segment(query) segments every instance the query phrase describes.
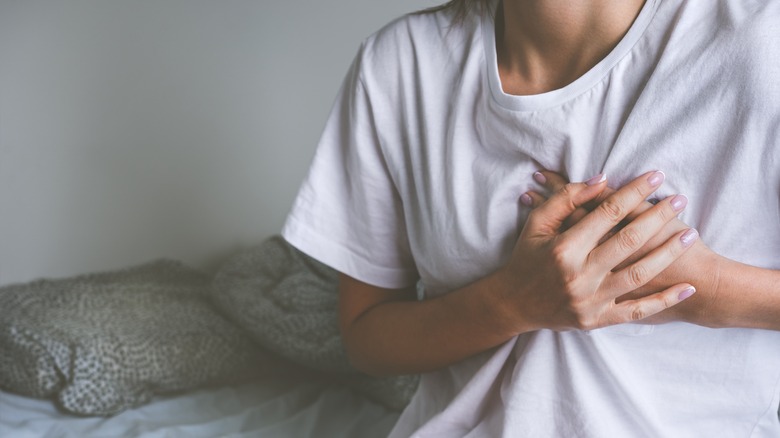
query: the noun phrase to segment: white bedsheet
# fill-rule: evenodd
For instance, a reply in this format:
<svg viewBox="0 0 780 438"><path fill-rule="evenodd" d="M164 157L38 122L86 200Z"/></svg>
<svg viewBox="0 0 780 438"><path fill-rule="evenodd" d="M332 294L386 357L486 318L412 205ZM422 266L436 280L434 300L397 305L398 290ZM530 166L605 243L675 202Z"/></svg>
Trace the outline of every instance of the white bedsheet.
<svg viewBox="0 0 780 438"><path fill-rule="evenodd" d="M397 419L398 414L370 401L346 388L337 384L299 376L270 379L195 391L175 396L158 398L151 403L109 418L80 418L59 413L50 401L27 398L0 391L0 438L48 437L298 437L385 437Z"/></svg>

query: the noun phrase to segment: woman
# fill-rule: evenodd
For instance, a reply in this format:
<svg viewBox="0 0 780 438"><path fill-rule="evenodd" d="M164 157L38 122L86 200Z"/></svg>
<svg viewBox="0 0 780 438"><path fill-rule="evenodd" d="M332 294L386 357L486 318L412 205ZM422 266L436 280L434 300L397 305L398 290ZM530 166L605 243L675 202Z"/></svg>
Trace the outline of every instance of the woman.
<svg viewBox="0 0 780 438"><path fill-rule="evenodd" d="M340 289L342 333L354 364L369 374L424 373L420 388L390 436L518 436L539 437L780 436L780 294L777 290L780 264L780 89L774 81L780 72L780 51L772 39L780 33L780 8L776 2L687 2L680 0L534 0L505 0L501 3L458 0L435 11L402 17L366 40L350 70L324 132L313 165L282 233L292 244L343 273ZM537 182L556 192L545 202L530 177L533 173ZM579 183L564 185L558 176L539 169L552 169ZM417 301L415 283L419 280L425 291ZM650 196L662 200L653 207L643 201Z"/></svg>

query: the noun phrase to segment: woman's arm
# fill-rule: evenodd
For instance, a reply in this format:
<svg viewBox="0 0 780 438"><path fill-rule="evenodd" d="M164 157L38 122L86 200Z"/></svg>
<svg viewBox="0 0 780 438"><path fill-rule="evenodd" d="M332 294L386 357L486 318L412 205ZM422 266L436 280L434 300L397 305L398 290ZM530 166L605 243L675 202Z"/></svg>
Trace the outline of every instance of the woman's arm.
<svg viewBox="0 0 780 438"><path fill-rule="evenodd" d="M701 241L697 241L692 248L659 275L641 288L627 295L628 299L640 297L682 281L687 281L696 287L697 294L686 302L648 318L645 322L658 323L674 321L683 321L714 328L748 328L780 330L780 271L755 267L733 261L714 252ZM566 184L566 180L552 172L543 171L536 180L551 190L558 190ZM655 236L656 241L685 229L687 225L678 219L667 222L666 229ZM570 216L569 226L575 223L587 213L587 209L581 208ZM538 193L530 192L531 204L536 208L546 201ZM649 203L645 202L629 215L630 219L652 207ZM654 243L652 238L648 246L637 252L629 261L647 252ZM607 195L611 190L606 189L601 196ZM596 204L601 200L597 197Z"/></svg>
<svg viewBox="0 0 780 438"><path fill-rule="evenodd" d="M347 351L355 366L368 374L382 375L426 372L446 366L503 343L518 334L547 328L555 330L590 329L641 319L673 306L692 294L688 283L677 284L646 296L617 303L616 298L636 289L665 269L693 243L680 238L689 231L682 231L663 241L642 257L624 267L615 269L659 232L678 212L670 201L665 201L645 211L619 232L604 241L600 239L619 223L661 184L664 175L651 172L633 181L610 196L576 225L565 231L561 230L562 222L581 205L596 198L606 187L605 178L592 179L589 183L567 184L546 203L531 213L507 265L468 286L433 299L417 301L413 290L391 290L375 287L346 276L340 278L340 324Z"/></svg>
<svg viewBox="0 0 780 438"><path fill-rule="evenodd" d="M716 263L717 280L708 314L703 315L706 325L725 328L732 327L780 330L780 271L754 267L730 260L724 257L718 256ZM685 321L686 312L682 312L680 316Z"/></svg>
<svg viewBox="0 0 780 438"><path fill-rule="evenodd" d="M464 288L432 299L417 301L415 289L399 290L384 289L364 283L342 274L340 278L340 326L349 357L353 365L361 371L374 375L386 375L409 374L432 371L498 345L508 340L517 333L517 329L501 310L495 292L500 286L495 275L489 276Z"/></svg>

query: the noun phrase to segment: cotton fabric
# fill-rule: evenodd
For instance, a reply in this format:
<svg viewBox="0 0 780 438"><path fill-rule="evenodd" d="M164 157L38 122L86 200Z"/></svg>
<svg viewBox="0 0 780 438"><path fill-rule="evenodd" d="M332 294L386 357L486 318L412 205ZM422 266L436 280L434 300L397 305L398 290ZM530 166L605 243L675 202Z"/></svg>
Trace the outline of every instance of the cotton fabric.
<svg viewBox="0 0 780 438"><path fill-rule="evenodd" d="M615 188L648 170L661 169L667 180L655 195L659 198L682 192L691 199L680 219L698 229L704 242L720 255L758 267L780 269L780 66L780 3L764 1L711 1L647 0L628 33L606 58L580 78L562 89L531 96L511 96L502 91L496 63L493 14L471 14L463 24L454 24L451 11L410 15L394 21L365 41L349 71L324 132L313 163L283 230L285 238L304 252L353 277L381 287L400 288L422 281L426 299L455 290L495 271L506 262L529 212L517 199L535 186L530 175L538 169L552 169L578 182L604 171ZM390 436L651 437L780 437L780 332L742 329L710 329L682 322L659 325L629 324L590 331L553 332L546 330L521 335L496 348L423 377L418 391Z"/></svg>

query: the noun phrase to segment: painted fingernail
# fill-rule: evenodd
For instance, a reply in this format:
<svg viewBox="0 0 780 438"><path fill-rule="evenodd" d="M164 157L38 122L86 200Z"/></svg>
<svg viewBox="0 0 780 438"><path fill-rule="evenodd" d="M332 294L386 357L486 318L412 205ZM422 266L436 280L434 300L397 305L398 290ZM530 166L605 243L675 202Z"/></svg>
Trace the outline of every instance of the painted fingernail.
<svg viewBox="0 0 780 438"><path fill-rule="evenodd" d="M525 205L528 206L532 206L533 202L531 196L526 193L525 193L520 196L520 202Z"/></svg>
<svg viewBox="0 0 780 438"><path fill-rule="evenodd" d="M539 173L538 171L533 174L533 178L537 183L542 184L546 184L547 180L545 176L540 172Z"/></svg>
<svg viewBox="0 0 780 438"><path fill-rule="evenodd" d="M649 176L647 181L652 187L656 187L661 185L665 178L665 174L663 172L659 171L655 171Z"/></svg>
<svg viewBox="0 0 780 438"><path fill-rule="evenodd" d="M598 184L606 180L606 174L602 173L599 174L585 181L586 184L590 186Z"/></svg>
<svg viewBox="0 0 780 438"><path fill-rule="evenodd" d="M686 299L693 295L696 291L694 287L690 286L685 289L679 293L678 298L679 302Z"/></svg>
<svg viewBox="0 0 780 438"><path fill-rule="evenodd" d="M688 202L688 198L684 195L679 194L673 197L670 202L671 206L675 212L679 212L686 207L686 206Z"/></svg>
<svg viewBox="0 0 780 438"><path fill-rule="evenodd" d="M696 229L691 228L681 235L680 239L682 243L683 247L689 247L698 239L699 235Z"/></svg>

